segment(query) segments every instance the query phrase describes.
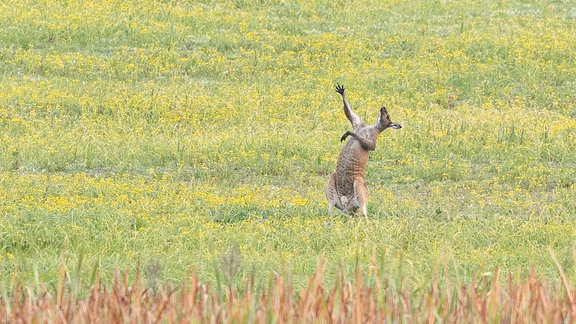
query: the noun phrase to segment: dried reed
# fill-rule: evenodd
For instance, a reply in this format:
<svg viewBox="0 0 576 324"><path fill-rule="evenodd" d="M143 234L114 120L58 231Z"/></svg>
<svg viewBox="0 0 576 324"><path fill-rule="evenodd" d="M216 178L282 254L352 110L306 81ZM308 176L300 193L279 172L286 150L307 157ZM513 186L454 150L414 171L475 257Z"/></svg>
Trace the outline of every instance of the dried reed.
<svg viewBox="0 0 576 324"><path fill-rule="evenodd" d="M409 288L393 288L389 280L381 280L377 267L372 266L366 276L357 270L354 282L348 281L345 275L338 275L332 287L322 285L323 266L321 262L305 288L298 292L294 288L290 277L273 276L267 288L256 291L253 276L246 281L243 290L231 289L222 294L208 285L200 282L197 275L193 273L188 280L177 287L166 285L155 290L143 287L138 270L133 283L129 284L127 274L115 273L113 283L110 287L104 286L98 276L87 297L78 298L71 285L65 283L66 272L62 266L58 285L54 295L49 289L40 287L33 288L20 286L17 273L13 273L10 289L0 297L0 321L12 323L63 323L76 322L137 323L160 322L184 323L197 322L221 323L238 322L264 323L309 322L335 323L414 322L425 323L442 322L451 323L466 322L545 323L574 321L576 288L563 281L559 291L543 282L533 269L527 278L519 280L509 276L504 281L497 268L492 273L490 280L474 279L469 283L456 286L445 278L440 284L437 276L426 290L414 293ZM561 278L565 278L562 269L558 267Z"/></svg>

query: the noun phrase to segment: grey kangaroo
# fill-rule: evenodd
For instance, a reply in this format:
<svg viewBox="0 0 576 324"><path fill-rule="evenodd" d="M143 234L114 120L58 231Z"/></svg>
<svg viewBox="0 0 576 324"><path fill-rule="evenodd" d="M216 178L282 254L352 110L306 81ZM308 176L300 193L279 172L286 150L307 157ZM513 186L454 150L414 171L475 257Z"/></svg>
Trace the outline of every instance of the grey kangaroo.
<svg viewBox="0 0 576 324"><path fill-rule="evenodd" d="M365 180L365 168L368 160L369 152L375 150L377 137L381 132L387 128L400 129L400 125L392 122L388 113L385 107L381 107L377 121L374 125L366 126L362 120L353 112L346 98L344 86L337 84L336 91L342 96L344 107L344 111L346 116L352 124L353 130L345 132L341 138L341 142L350 136L351 138L344 146L338 158L335 172L330 175L325 192L328 203L328 212L330 216L333 212L334 206L343 211L352 214L358 211L367 218L367 188Z"/></svg>

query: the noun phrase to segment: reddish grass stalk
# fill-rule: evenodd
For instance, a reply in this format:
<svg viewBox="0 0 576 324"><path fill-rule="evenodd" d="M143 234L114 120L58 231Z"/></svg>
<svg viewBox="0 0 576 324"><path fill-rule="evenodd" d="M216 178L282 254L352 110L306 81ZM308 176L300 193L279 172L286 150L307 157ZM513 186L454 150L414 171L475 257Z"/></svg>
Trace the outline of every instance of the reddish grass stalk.
<svg viewBox="0 0 576 324"><path fill-rule="evenodd" d="M576 288L570 285L558 264L564 291L559 293L546 285L533 269L525 280L516 282L510 275L505 285L501 283L499 268L495 269L488 287L484 287L474 279L470 284L462 284L459 289L452 289L452 283L445 281L443 289L436 275L428 289L414 295L406 288L397 289L389 287L389 278L382 285L378 269L372 264L366 281L359 268L355 275L355 282L348 282L342 272L338 275L333 287L327 288L322 284L323 263L320 263L315 274L311 277L306 288L299 292L295 291L290 277L276 276L272 279L269 288L258 292L254 291L254 278L250 277L242 294L231 289L225 297L219 296L217 290L199 281L197 274L192 273L189 279L176 288L165 286L155 291L142 287L139 270L133 283L129 284L127 275L115 271L112 287L103 286L98 276L87 297L78 298L65 279L68 275L63 265L59 274L59 284L54 297L46 287L36 291L29 287L21 287L16 270L12 277L9 296L0 298L0 321L14 323L48 323L91 322L122 323L170 322L180 323L199 322L219 323L244 322L266 323L270 322L377 323L388 321L432 323L439 322L455 323L466 322L532 322L536 323L569 322L574 318L576 306L574 299Z"/></svg>

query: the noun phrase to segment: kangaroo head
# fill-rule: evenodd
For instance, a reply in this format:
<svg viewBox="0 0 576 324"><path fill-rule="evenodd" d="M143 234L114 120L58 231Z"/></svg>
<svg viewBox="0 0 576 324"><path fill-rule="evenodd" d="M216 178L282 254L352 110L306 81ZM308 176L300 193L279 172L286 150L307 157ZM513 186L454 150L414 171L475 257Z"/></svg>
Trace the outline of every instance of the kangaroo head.
<svg viewBox="0 0 576 324"><path fill-rule="evenodd" d="M377 123L377 124L381 130L379 131L382 131L387 128L399 129L402 128L400 125L392 122L390 116L385 107L381 107L378 118Z"/></svg>

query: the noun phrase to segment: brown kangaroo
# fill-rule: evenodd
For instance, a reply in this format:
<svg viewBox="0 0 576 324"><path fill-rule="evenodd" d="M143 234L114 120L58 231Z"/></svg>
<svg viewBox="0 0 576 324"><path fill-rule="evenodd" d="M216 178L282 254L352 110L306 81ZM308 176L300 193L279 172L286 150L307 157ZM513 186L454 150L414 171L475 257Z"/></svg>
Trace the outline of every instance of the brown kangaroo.
<svg viewBox="0 0 576 324"><path fill-rule="evenodd" d="M335 172L330 175L325 192L328 203L328 212L330 216L333 212L334 206L343 211L352 214L358 211L367 218L367 188L365 180L365 168L368 160L369 152L375 150L377 137L385 128L401 129L400 125L392 122L388 113L385 107L380 108L379 114L376 124L368 126L352 111L346 97L345 90L343 85L336 84L336 91L342 96L345 114L352 124L353 130L345 132L341 138L343 142L348 136L353 137L344 146L338 158Z"/></svg>

